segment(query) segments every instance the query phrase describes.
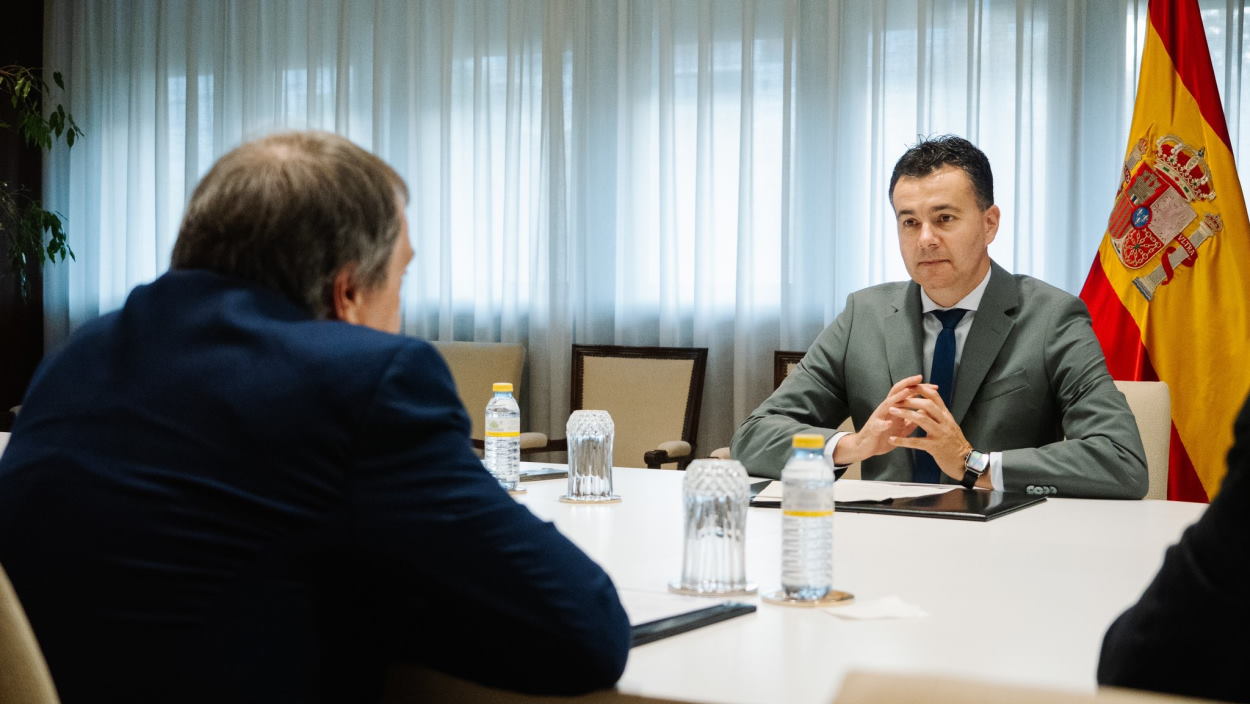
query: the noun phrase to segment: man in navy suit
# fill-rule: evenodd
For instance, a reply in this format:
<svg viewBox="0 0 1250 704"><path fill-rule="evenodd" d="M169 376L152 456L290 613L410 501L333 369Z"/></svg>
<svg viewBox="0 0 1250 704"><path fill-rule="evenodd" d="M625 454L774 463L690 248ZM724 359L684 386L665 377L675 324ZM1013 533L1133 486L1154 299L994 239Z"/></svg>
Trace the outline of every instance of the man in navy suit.
<svg viewBox="0 0 1250 704"><path fill-rule="evenodd" d="M1099 684L1136 688L1225 701L1250 702L1250 602L1245 598L1250 578L1250 401L1249 397L1234 425L1235 443L1227 458L1227 472L1219 492L1199 521L1187 529L1178 543L1168 549L1162 567L1137 603L1120 615L1105 634L1097 674Z"/></svg>
<svg viewBox="0 0 1250 704"><path fill-rule="evenodd" d="M412 254L404 213L408 189L384 162L337 135L293 132L247 143L221 158L192 195L174 250L170 272L132 292L121 309L86 325L36 372L0 467L0 560L20 595L64 701L376 701L390 663L418 663L484 684L535 693L573 694L612 685L624 669L630 627L609 577L573 544L506 494L470 450L469 423L443 360L427 343L399 335L399 287Z"/></svg>

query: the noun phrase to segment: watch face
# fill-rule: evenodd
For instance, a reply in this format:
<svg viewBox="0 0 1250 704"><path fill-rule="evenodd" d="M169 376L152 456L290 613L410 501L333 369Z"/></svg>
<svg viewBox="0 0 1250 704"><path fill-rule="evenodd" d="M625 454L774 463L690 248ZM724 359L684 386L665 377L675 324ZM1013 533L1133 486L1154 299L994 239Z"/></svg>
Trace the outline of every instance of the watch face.
<svg viewBox="0 0 1250 704"><path fill-rule="evenodd" d="M979 474L983 473L986 469L989 463L989 459L988 454L973 450L969 455L965 462L965 467L969 470Z"/></svg>

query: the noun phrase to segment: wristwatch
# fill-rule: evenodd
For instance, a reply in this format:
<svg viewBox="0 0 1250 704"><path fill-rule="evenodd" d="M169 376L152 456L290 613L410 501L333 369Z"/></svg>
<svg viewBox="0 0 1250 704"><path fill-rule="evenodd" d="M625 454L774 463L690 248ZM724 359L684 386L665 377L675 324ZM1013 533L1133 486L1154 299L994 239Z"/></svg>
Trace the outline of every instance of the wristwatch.
<svg viewBox="0 0 1250 704"><path fill-rule="evenodd" d="M971 450L964 458L964 466L965 472L960 484L967 488L972 488L980 477L985 473L989 466L989 454L975 450Z"/></svg>

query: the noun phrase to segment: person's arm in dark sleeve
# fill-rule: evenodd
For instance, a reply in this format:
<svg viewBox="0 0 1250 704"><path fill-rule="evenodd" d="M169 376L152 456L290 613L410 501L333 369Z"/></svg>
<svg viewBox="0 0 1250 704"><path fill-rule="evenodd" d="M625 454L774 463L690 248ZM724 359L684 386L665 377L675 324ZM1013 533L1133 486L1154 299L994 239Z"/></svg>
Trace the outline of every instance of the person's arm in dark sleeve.
<svg viewBox="0 0 1250 704"><path fill-rule="evenodd" d="M1097 676L1099 684L1143 689L1230 701L1250 701L1250 600L1246 599L1250 583L1250 403L1246 403L1235 426L1236 444L1228 457L1228 471L1220 491L1200 520L1185 531L1179 543L1169 548L1162 567L1139 601L1114 622L1104 638Z"/></svg>
<svg viewBox="0 0 1250 704"><path fill-rule="evenodd" d="M401 349L381 381L362 433L354 475L348 478L354 529L351 543L364 553L383 597L394 602L376 610L393 612L395 636L408 659L484 685L538 694L575 694L612 686L624 670L630 644L630 625L608 574L560 533L509 496L470 450L469 423L443 361L431 347L415 341Z"/></svg>

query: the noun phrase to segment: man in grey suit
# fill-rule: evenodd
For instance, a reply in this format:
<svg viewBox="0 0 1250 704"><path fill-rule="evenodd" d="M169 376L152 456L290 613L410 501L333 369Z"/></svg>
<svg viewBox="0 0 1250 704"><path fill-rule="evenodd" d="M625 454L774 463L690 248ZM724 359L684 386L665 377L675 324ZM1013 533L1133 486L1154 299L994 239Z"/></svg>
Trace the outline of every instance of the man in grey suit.
<svg viewBox="0 0 1250 704"><path fill-rule="evenodd" d="M790 438L796 433L822 433L827 439L825 453L837 466L861 461L864 479L942 482L1019 492L1075 497L1142 498L1148 483L1144 452L1132 413L1109 375L1085 305L1079 299L1029 276L1011 274L990 260L988 249L999 227L1000 211L993 201L992 171L985 155L965 139L949 136L922 141L904 154L895 166L890 187L901 253L912 281L882 284L851 294L842 313L817 339L784 383L736 430L731 450L752 474L777 477L790 452ZM849 416L858 432L842 434L833 430Z"/></svg>

